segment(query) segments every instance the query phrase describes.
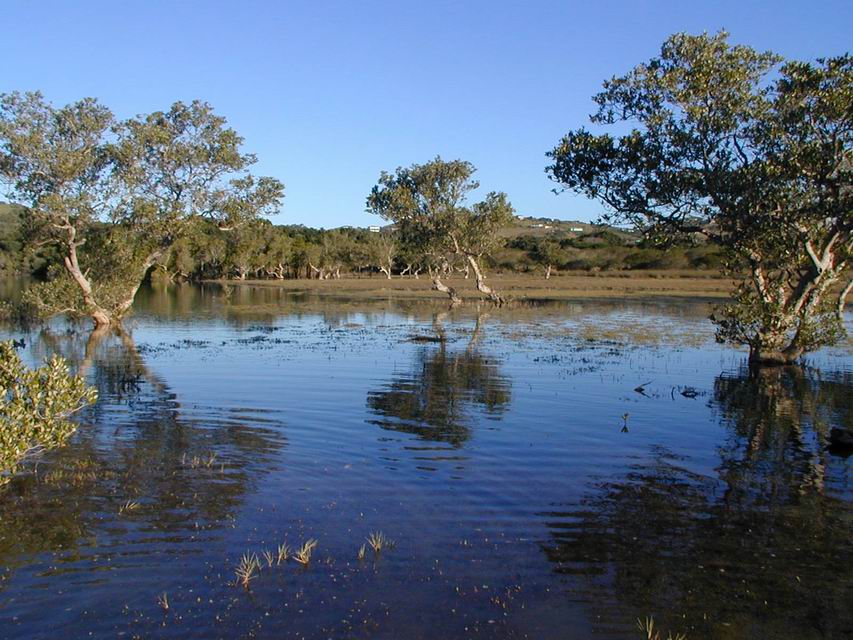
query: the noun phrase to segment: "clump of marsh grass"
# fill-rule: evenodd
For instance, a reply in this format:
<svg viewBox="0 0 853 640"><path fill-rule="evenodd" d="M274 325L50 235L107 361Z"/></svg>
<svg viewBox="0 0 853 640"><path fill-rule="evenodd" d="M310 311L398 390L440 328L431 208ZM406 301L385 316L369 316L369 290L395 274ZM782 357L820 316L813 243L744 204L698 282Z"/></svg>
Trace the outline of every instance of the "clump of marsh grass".
<svg viewBox="0 0 853 640"><path fill-rule="evenodd" d="M157 603L164 611L168 611L170 609L170 605L167 594L168 593L164 592L157 597Z"/></svg>
<svg viewBox="0 0 853 640"><path fill-rule="evenodd" d="M255 578L257 573L261 567L260 562L256 554L247 552L242 557L235 570L237 578L239 584L248 589L251 580Z"/></svg>
<svg viewBox="0 0 853 640"><path fill-rule="evenodd" d="M655 628L655 623L653 617L647 617L646 619L637 619L637 627L644 635L647 640L663 640L660 631ZM670 632L666 635L666 640L687 640L687 636L683 634L678 633L674 635Z"/></svg>
<svg viewBox="0 0 853 640"><path fill-rule="evenodd" d="M293 556L295 560L304 566L307 566L310 562L312 554L318 543L316 539L309 539L300 547L295 551Z"/></svg>
<svg viewBox="0 0 853 640"><path fill-rule="evenodd" d="M366 545L362 544L359 549L357 555L357 559L362 562L365 558L366 552Z"/></svg>
<svg viewBox="0 0 853 640"><path fill-rule="evenodd" d="M268 550L263 550L262 554L267 563L268 567L272 567L275 562L276 556L272 552Z"/></svg>
<svg viewBox="0 0 853 640"><path fill-rule="evenodd" d="M277 547L277 563L279 565L287 560L291 556L293 551L289 545L285 542Z"/></svg>
<svg viewBox="0 0 853 640"><path fill-rule="evenodd" d="M375 532L371 532L367 538L367 542L375 554L379 554L384 548L392 548L395 546L395 542L387 537L380 530Z"/></svg>

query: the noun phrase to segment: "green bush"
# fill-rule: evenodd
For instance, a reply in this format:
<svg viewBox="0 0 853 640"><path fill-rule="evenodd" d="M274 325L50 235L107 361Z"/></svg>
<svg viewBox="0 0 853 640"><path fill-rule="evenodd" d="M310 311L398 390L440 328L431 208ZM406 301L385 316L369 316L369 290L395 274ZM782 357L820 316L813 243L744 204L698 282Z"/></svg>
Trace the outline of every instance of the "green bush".
<svg viewBox="0 0 853 640"><path fill-rule="evenodd" d="M12 342L0 342L0 485L6 484L25 456L33 450L51 448L62 444L74 431L76 427L69 419L71 415L97 399L96 389L87 386L81 377L70 375L66 361L55 355L39 369L29 369L23 364Z"/></svg>

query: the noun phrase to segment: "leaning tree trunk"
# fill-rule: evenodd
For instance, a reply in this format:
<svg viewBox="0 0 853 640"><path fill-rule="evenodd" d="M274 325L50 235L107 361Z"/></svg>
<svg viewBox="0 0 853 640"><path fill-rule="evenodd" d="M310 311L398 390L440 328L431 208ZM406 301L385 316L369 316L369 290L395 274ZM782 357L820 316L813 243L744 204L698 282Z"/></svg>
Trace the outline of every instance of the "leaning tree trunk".
<svg viewBox="0 0 853 640"><path fill-rule="evenodd" d="M433 289L447 294L450 298L452 304L458 304L462 302L455 289L444 284L441 280L440 274L437 270L433 275L432 279L433 283L432 287Z"/></svg>
<svg viewBox="0 0 853 640"><path fill-rule="evenodd" d="M120 320L131 308L136 295L150 268L158 262L164 253L161 249L148 255L141 267L139 277L131 286L127 296L117 305L114 314L116 319Z"/></svg>
<svg viewBox="0 0 853 640"><path fill-rule="evenodd" d="M552 270L552 266L551 265L547 265L545 269L545 278L546 280L550 279Z"/></svg>
<svg viewBox="0 0 853 640"><path fill-rule="evenodd" d="M475 275L477 289L482 293L486 294L495 304L500 305L505 304L505 299L485 283L485 277L480 269L476 259L471 255L467 255L467 261Z"/></svg>
<svg viewBox="0 0 853 640"><path fill-rule="evenodd" d="M101 328L109 326L112 321L111 315L95 299L91 284L86 276L80 268L76 249L78 245L72 236L69 246L68 254L63 259L66 270L81 290L82 297L87 311L94 322L96 328Z"/></svg>
<svg viewBox="0 0 853 640"><path fill-rule="evenodd" d="M841 291L839 294L836 305L836 311L839 322L843 322L844 318L844 312L847 298L853 289L853 279L851 279Z"/></svg>

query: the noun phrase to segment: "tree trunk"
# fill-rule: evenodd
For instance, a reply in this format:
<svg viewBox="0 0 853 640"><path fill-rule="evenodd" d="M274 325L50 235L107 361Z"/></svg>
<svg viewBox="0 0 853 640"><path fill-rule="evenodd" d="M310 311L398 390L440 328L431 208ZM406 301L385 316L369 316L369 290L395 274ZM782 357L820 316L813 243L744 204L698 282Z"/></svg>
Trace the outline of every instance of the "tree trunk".
<svg viewBox="0 0 853 640"><path fill-rule="evenodd" d="M792 345L784 349L778 350L755 348L750 349L749 363L753 366L782 366L795 364L805 351L801 348Z"/></svg>
<svg viewBox="0 0 853 640"><path fill-rule="evenodd" d="M383 266L379 266L381 272L386 274L387 279L390 280L392 279L391 271L390 267L387 268Z"/></svg>
<svg viewBox="0 0 853 640"><path fill-rule="evenodd" d="M551 265L547 265L545 269L545 278L546 280L550 279L551 275L552 267Z"/></svg>
<svg viewBox="0 0 853 640"><path fill-rule="evenodd" d="M134 301L136 295L149 269L157 263L163 254L162 249L149 254L143 263L139 278L132 286L127 296L117 306L115 312L116 319L121 319L130 309Z"/></svg>
<svg viewBox="0 0 853 640"><path fill-rule="evenodd" d="M79 267L78 259L76 249L78 245L72 239L69 245L69 250L68 254L63 260L66 270L81 290L82 295L85 306L95 324L96 329L106 327L110 325L112 320L108 311L101 307L97 302L93 294L91 284L86 276Z"/></svg>
<svg viewBox="0 0 853 640"><path fill-rule="evenodd" d="M466 255L468 263L474 272L476 279L476 286L479 291L489 296L489 299L493 301L496 305L501 305L505 303L505 299L495 291L485 284L485 277L480 269L476 259L471 255Z"/></svg>
<svg viewBox="0 0 853 640"><path fill-rule="evenodd" d="M853 279L851 279L841 291L837 300L837 316L839 321L843 323L844 317L843 319L846 302L846 299L853 289Z"/></svg>
<svg viewBox="0 0 853 640"><path fill-rule="evenodd" d="M448 286L441 282L440 275L437 271L433 276L433 289L447 294L450 298L453 305L458 304L462 302L454 288Z"/></svg>

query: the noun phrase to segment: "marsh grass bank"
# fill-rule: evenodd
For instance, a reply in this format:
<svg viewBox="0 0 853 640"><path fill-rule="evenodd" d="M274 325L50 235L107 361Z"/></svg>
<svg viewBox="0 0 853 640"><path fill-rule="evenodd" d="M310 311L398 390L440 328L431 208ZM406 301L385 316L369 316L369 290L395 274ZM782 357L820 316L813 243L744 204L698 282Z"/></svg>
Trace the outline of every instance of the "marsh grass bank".
<svg viewBox="0 0 853 640"><path fill-rule="evenodd" d="M664 298L724 300L733 288L732 281L710 272L688 270L684 271L566 272L552 275L547 281L542 275L499 274L489 275L489 282L504 295L518 300L561 300L595 298L611 299L632 298ZM358 297L394 296L421 299L447 299L446 294L432 290L430 280L426 275L419 278L394 276L390 279L374 275L362 277L345 276L338 279L235 280L215 281L222 284L274 287L296 292L303 291L323 295ZM482 299L483 295L477 290L473 278L458 277L448 280L464 300Z"/></svg>

